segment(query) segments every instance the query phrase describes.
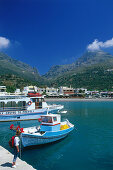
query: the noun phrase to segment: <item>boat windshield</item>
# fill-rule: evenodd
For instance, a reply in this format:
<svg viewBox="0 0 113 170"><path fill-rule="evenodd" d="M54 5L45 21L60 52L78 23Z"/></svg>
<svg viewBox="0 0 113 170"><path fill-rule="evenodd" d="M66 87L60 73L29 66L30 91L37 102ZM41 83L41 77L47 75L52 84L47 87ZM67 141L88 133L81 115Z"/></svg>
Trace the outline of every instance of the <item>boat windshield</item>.
<svg viewBox="0 0 113 170"><path fill-rule="evenodd" d="M47 117L42 117L42 122L45 123L52 123L52 117L46 116Z"/></svg>

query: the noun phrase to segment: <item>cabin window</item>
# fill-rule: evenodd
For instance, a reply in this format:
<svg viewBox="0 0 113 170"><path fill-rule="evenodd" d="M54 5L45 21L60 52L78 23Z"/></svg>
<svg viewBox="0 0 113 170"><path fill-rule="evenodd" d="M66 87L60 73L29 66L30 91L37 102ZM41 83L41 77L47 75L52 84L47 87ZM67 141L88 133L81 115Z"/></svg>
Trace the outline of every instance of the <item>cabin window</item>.
<svg viewBox="0 0 113 170"><path fill-rule="evenodd" d="M42 122L45 123L52 123L52 117L42 117Z"/></svg>
<svg viewBox="0 0 113 170"><path fill-rule="evenodd" d="M32 102L35 102L36 99L34 98L32 98Z"/></svg>
<svg viewBox="0 0 113 170"><path fill-rule="evenodd" d="M36 102L39 102L39 100L40 99L36 98Z"/></svg>
<svg viewBox="0 0 113 170"><path fill-rule="evenodd" d="M10 101L5 104L4 102L0 102L0 108L4 109L5 111L16 110L17 109L16 106L17 108L16 102L12 101Z"/></svg>
<svg viewBox="0 0 113 170"><path fill-rule="evenodd" d="M54 122L57 121L57 117L53 117Z"/></svg>
<svg viewBox="0 0 113 170"><path fill-rule="evenodd" d="M39 98L39 102L42 102L41 98Z"/></svg>
<svg viewBox="0 0 113 170"><path fill-rule="evenodd" d="M24 101L19 101L18 104L18 109L21 110L25 110L26 108L26 102Z"/></svg>
<svg viewBox="0 0 113 170"><path fill-rule="evenodd" d="M45 102L44 98L40 99L43 101L41 102Z"/></svg>
<svg viewBox="0 0 113 170"><path fill-rule="evenodd" d="M23 106L23 102L21 101L19 102L18 103L18 107L22 107Z"/></svg>
<svg viewBox="0 0 113 170"><path fill-rule="evenodd" d="M0 102L0 107L4 107L4 102Z"/></svg>
<svg viewBox="0 0 113 170"><path fill-rule="evenodd" d="M7 103L6 105L5 103L5 110L16 110L16 102L12 101L8 102Z"/></svg>
<svg viewBox="0 0 113 170"><path fill-rule="evenodd" d="M3 110L5 105L5 103L4 102L0 102L0 110Z"/></svg>
<svg viewBox="0 0 113 170"><path fill-rule="evenodd" d="M12 101L14 102L11 102L11 106L13 110L16 110L16 105L17 107L16 102Z"/></svg>

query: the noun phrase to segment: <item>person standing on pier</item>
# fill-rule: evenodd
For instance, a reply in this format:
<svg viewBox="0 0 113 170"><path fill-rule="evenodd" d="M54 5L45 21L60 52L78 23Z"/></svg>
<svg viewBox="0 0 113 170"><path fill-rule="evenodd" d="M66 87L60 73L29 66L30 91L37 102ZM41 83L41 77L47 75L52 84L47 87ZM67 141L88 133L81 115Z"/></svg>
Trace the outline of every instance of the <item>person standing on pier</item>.
<svg viewBox="0 0 113 170"><path fill-rule="evenodd" d="M19 137L21 132L18 130L17 132L16 130L16 135L14 139L14 158L13 159L12 168L16 168L16 162L19 152L19 144L20 140Z"/></svg>

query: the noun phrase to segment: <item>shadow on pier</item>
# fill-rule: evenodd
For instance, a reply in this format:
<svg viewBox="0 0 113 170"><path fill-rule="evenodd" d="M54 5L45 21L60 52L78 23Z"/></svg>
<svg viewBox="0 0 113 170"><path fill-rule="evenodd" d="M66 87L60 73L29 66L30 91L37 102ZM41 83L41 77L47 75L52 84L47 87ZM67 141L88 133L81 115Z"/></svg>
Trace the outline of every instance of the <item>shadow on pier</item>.
<svg viewBox="0 0 113 170"><path fill-rule="evenodd" d="M7 162L5 163L0 165L0 166L5 167L12 167L12 163Z"/></svg>

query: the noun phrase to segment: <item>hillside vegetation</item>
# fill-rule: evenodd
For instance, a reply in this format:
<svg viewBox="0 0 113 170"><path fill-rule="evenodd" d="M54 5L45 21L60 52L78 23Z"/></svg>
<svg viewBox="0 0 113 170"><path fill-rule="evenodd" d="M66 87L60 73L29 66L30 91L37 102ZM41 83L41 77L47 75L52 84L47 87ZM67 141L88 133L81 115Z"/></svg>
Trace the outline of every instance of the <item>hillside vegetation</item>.
<svg viewBox="0 0 113 170"><path fill-rule="evenodd" d="M33 84L37 84L39 86L43 85L48 84L46 80L47 79L42 78L39 74L37 69L35 68L33 68L29 65L20 61L14 59L5 54L0 52L0 85L6 85L8 89L13 89L20 88L21 90L24 86ZM10 90L12 91L14 90Z"/></svg>
<svg viewBox="0 0 113 170"><path fill-rule="evenodd" d="M0 53L0 75L7 74L12 74L20 76L30 80L37 81L41 81L42 79L38 72L39 71L35 68L33 68L29 65L20 61L14 59L3 53Z"/></svg>
<svg viewBox="0 0 113 170"><path fill-rule="evenodd" d="M109 90L113 91L113 70L111 71L109 71L103 67L94 67L92 68L90 67L86 69L86 71L74 74L75 73L71 74L66 74L57 78L52 81L51 82L51 86L56 86L54 87L63 86L70 86L70 85L75 88L79 88L82 87L87 88L89 90Z"/></svg>
<svg viewBox="0 0 113 170"><path fill-rule="evenodd" d="M71 64L63 65L59 65L51 67L50 69L43 77L50 79L55 79L62 75L72 73L70 72L78 73L84 70L84 69L88 69L86 68L90 66L93 67L95 65L100 66L100 64L103 64L103 67L107 65L109 69L110 68L113 67L113 56L108 53L102 51L90 52L92 51L88 51L84 54L73 63Z"/></svg>
<svg viewBox="0 0 113 170"><path fill-rule="evenodd" d="M0 85L6 85L9 90L10 91L14 91L14 89L18 88L22 89L24 86L31 85L36 85L40 87L49 86L55 87L64 86L70 86L70 85L75 88L79 88L82 87L86 88L90 90L113 90L113 56L108 53L101 51L92 52L87 51L87 52L75 61L74 63L66 65L61 65L53 66L44 76L40 76L36 68L33 68L27 64L21 62L17 60L15 60L5 54L1 53L0 54Z"/></svg>
<svg viewBox="0 0 113 170"><path fill-rule="evenodd" d="M61 65L52 67L49 72L44 75L44 77L47 77L50 81L52 86L58 87L59 86L70 86L70 85L75 88L79 88L82 87L93 90L112 90L113 84L113 56L108 53L102 51L90 52L92 51L87 51L84 55L77 59L74 63L67 65Z"/></svg>
<svg viewBox="0 0 113 170"><path fill-rule="evenodd" d="M0 75L0 85L5 85L7 88L7 92L13 92L17 89L16 88L22 89L20 90L23 90L23 87L30 85L36 85L38 86L42 85L40 84L39 83L35 81L31 81L21 77L17 76L13 74L7 74L3 75Z"/></svg>

